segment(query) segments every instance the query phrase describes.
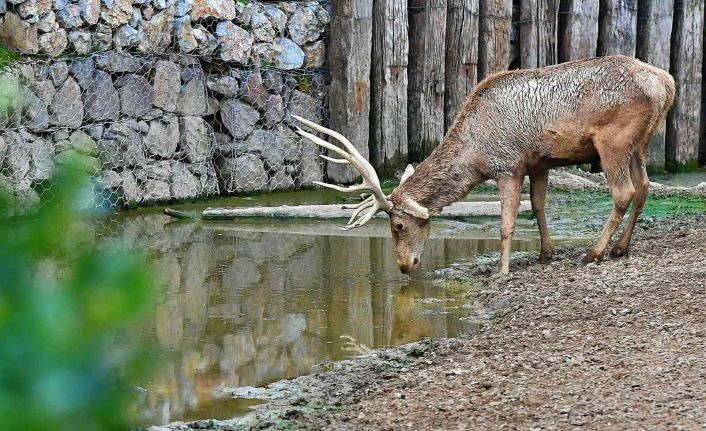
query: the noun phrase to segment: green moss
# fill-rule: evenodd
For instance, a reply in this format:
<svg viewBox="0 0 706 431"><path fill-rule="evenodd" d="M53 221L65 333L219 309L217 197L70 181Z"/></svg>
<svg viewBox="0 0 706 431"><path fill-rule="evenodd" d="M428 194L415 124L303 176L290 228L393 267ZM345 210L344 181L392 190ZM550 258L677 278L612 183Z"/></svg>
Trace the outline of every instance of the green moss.
<svg viewBox="0 0 706 431"><path fill-rule="evenodd" d="M694 159L685 163L681 163L674 161L667 161L665 165L666 170L670 172L678 173L683 172L696 172L700 170L700 166L699 165L698 160Z"/></svg>
<svg viewBox="0 0 706 431"><path fill-rule="evenodd" d="M9 65L23 60L22 55L1 45L0 46L0 70L4 69Z"/></svg>

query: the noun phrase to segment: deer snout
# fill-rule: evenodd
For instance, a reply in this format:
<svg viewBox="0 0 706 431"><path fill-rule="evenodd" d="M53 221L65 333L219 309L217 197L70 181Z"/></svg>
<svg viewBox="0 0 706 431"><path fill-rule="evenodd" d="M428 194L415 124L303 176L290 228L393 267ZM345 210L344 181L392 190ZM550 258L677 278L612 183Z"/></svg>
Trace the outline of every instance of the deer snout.
<svg viewBox="0 0 706 431"><path fill-rule="evenodd" d="M416 256L412 256L406 261L400 261L399 258L397 262L401 272L404 274L408 274L415 271L418 267L420 263L420 258Z"/></svg>

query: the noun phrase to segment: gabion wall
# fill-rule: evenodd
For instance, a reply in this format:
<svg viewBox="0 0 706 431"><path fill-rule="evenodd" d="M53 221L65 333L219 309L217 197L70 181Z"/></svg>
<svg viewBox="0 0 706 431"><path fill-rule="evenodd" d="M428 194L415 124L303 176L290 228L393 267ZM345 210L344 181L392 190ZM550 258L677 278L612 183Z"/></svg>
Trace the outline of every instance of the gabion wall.
<svg viewBox="0 0 706 431"><path fill-rule="evenodd" d="M0 184L12 190L23 211L29 211L37 204L54 168L70 158L79 160L97 180L98 206L106 208L201 198L217 195L301 187L323 177L318 148L303 141L294 133L291 115L295 114L326 124L328 90L326 73L320 69L292 69L304 65L306 56L288 65L276 61L268 65L258 60L258 42L253 42L239 60L220 43L209 55L162 54L157 55L112 51L91 54L85 58L44 60L35 59L10 65L0 72L0 99L8 109L0 113ZM312 16L318 27L300 41L305 49L311 42L322 45L328 17L324 9L314 3L281 4L277 6L224 2L236 6L235 19L217 21L216 27L235 21L250 23L242 28L254 40L262 40L260 33L273 34L259 20L265 15L275 35L290 40L302 29L298 16ZM87 4L81 1L63 6L80 8L78 24L97 34L98 30L82 9ZM62 2L53 2L53 9L24 16L24 24L52 13ZM192 15L205 14L203 2L190 4ZM108 19L110 10L104 1L99 21ZM148 2L133 8L143 11L158 8ZM27 5L34 0L12 5L17 12ZM62 30L69 24L63 18L55 23ZM277 15L273 7L285 16L275 27ZM229 28L227 35L238 35L240 30ZM233 45L242 50L246 46L241 41ZM178 9L178 3L162 7ZM189 34L198 35L198 31L192 27Z"/></svg>

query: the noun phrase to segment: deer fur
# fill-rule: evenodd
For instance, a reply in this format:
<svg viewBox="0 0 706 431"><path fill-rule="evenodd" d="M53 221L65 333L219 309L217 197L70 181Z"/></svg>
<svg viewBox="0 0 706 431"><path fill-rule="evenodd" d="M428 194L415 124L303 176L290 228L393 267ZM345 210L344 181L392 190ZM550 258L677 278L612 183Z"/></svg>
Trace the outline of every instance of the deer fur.
<svg viewBox="0 0 706 431"><path fill-rule="evenodd" d="M624 232L610 253L613 258L627 255L636 220L643 208L649 183L645 166L650 140L673 102L676 83L667 72L626 56L609 56L594 59L571 62L539 69L502 72L490 76L480 83L467 99L443 141L391 194L390 220L399 266L404 273L416 268L423 245L429 232L428 215L438 214L442 208L465 197L473 187L489 179L495 179L502 199L500 273L509 272L511 241L520 200L521 185L526 174L530 177L531 201L541 236L540 262L551 260L554 249L548 233L544 208L549 168L586 163L599 159L611 190L613 201L612 212L596 244L582 257L581 264L602 260L610 240L632 201L633 209Z"/></svg>

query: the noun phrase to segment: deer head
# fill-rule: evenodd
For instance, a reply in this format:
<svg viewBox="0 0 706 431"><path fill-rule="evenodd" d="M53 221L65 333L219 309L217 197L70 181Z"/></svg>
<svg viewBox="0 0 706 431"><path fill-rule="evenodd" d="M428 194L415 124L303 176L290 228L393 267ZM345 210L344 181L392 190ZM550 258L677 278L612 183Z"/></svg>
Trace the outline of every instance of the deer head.
<svg viewBox="0 0 706 431"><path fill-rule="evenodd" d="M313 182L318 185L347 193L366 190L372 192L369 197L357 205L343 207L355 210L347 224L340 229L347 230L363 226L379 212L386 212L389 217L397 263L401 271L406 274L417 269L425 242L429 235L429 221L430 215L429 210L403 193L399 193L399 187L389 195L385 195L380 185L379 179L372 165L360 154L352 143L341 134L294 115L292 117L313 130L329 136L339 142L343 148L326 141L313 134L297 128L296 132L316 144L340 156L342 158L333 158L323 154L319 156L331 163L349 164L357 169L363 180L361 184L346 187L322 182ZM409 164L401 178L400 186L405 183L414 172L414 168Z"/></svg>

